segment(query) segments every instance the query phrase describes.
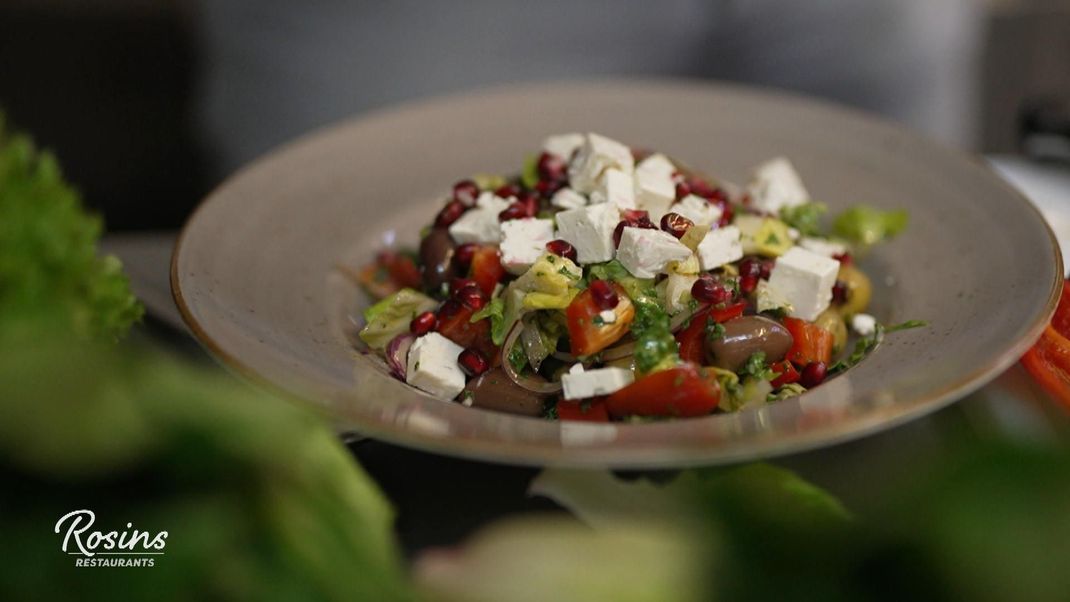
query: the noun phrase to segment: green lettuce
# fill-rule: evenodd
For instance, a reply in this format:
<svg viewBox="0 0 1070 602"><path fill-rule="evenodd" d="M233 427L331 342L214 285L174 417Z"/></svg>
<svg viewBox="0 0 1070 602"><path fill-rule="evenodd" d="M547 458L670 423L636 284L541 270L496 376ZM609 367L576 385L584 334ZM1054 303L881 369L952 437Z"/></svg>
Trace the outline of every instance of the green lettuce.
<svg viewBox="0 0 1070 602"><path fill-rule="evenodd" d="M827 211L827 207L824 203L816 202L810 202L799 205L782 208L780 212L781 220L797 230L802 234L808 236L819 236L821 231L820 224L821 218Z"/></svg>
<svg viewBox="0 0 1070 602"><path fill-rule="evenodd" d="M396 336L408 330L411 320L421 313L435 308L437 304L433 299L415 290L406 288L401 290L369 307L364 311L365 325L359 333L360 338L373 349L382 349Z"/></svg>
<svg viewBox="0 0 1070 602"><path fill-rule="evenodd" d="M870 246L891 238L903 231L908 223L908 214L906 210L883 211L864 205L857 205L839 214L833 222L833 231L839 236L854 244L861 246Z"/></svg>

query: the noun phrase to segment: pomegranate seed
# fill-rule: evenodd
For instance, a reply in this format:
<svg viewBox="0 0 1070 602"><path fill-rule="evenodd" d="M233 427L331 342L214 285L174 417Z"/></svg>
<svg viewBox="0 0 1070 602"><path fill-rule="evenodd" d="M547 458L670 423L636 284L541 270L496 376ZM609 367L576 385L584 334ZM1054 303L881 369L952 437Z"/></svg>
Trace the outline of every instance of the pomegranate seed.
<svg viewBox="0 0 1070 602"><path fill-rule="evenodd" d="M545 248L549 252L555 255L566 258L574 262L577 262L577 252L573 245L564 240L558 239L547 243Z"/></svg>
<svg viewBox="0 0 1070 602"><path fill-rule="evenodd" d="M590 283L589 288L596 306L603 310L613 309L619 304L619 297L614 287L604 280L596 280Z"/></svg>
<svg viewBox="0 0 1070 602"><path fill-rule="evenodd" d="M849 253L845 253L841 254L837 254L832 257L839 262L844 265L849 265L854 261Z"/></svg>
<svg viewBox="0 0 1070 602"><path fill-rule="evenodd" d="M722 214L720 218L718 223L718 227L723 227L730 224L732 220L734 214L734 210L730 204L726 202L726 203L720 205L722 210Z"/></svg>
<svg viewBox="0 0 1070 602"><path fill-rule="evenodd" d="M473 180L463 180L454 184L453 191L453 199L458 201L469 207L473 206L480 192L479 188Z"/></svg>
<svg viewBox="0 0 1070 602"><path fill-rule="evenodd" d="M691 188L689 184L685 181L681 181L676 183L675 188L675 192L676 200L681 200L691 194Z"/></svg>
<svg viewBox="0 0 1070 602"><path fill-rule="evenodd" d="M542 198L550 198L559 190L565 186L567 180L539 180L535 186L535 190Z"/></svg>
<svg viewBox="0 0 1070 602"><path fill-rule="evenodd" d="M480 246L476 243L464 243L455 248L453 259L458 269L467 270L476 251Z"/></svg>
<svg viewBox="0 0 1070 602"><path fill-rule="evenodd" d="M544 152L540 156L537 163L537 170L540 180L560 181L565 177L567 166L564 160L556 155Z"/></svg>
<svg viewBox="0 0 1070 602"><path fill-rule="evenodd" d="M688 183L691 193L702 197L708 199L712 198L715 194L715 189L702 179L697 178L693 178L688 181Z"/></svg>
<svg viewBox="0 0 1070 602"><path fill-rule="evenodd" d="M716 188L713 193L709 199L711 203L722 205L727 204L728 198L726 191L721 188Z"/></svg>
<svg viewBox="0 0 1070 602"><path fill-rule="evenodd" d="M437 318L435 314L429 310L416 316L410 323L410 331L417 336L421 336L433 330L437 324Z"/></svg>
<svg viewBox="0 0 1070 602"><path fill-rule="evenodd" d="M478 284L473 279L467 278L455 278L450 281L449 290L450 295L456 297L461 290L468 287L474 287L478 288Z"/></svg>
<svg viewBox="0 0 1070 602"><path fill-rule="evenodd" d="M837 280L834 285L832 291L832 302L836 304L843 304L847 302L848 298L848 290L846 282L841 280Z"/></svg>
<svg viewBox="0 0 1070 602"><path fill-rule="evenodd" d="M622 236L623 230L628 225L626 221L620 221L617 225L614 230L613 236L614 244L615 248L619 248Z"/></svg>
<svg viewBox="0 0 1070 602"><path fill-rule="evenodd" d="M518 202L524 207L525 217L534 217L537 215L539 208L539 202L538 198L535 194L528 192L523 192Z"/></svg>
<svg viewBox="0 0 1070 602"><path fill-rule="evenodd" d="M756 278L760 277L762 265L761 267L762 260L754 256L749 256L742 259L738 267L740 277L752 276Z"/></svg>
<svg viewBox="0 0 1070 602"><path fill-rule="evenodd" d="M758 282L758 277L754 275L748 275L744 276L741 276L739 280L739 289L742 294L749 294L755 290Z"/></svg>
<svg viewBox="0 0 1070 602"><path fill-rule="evenodd" d="M463 307L459 301L451 298L446 300L439 308L437 313L438 319L448 319L453 317L461 311Z"/></svg>
<svg viewBox="0 0 1070 602"><path fill-rule="evenodd" d="M436 227L447 227L455 222L465 212L467 208L462 202L455 200L450 200L437 215L435 223Z"/></svg>
<svg viewBox="0 0 1070 602"><path fill-rule="evenodd" d="M499 221L506 221L528 217L527 210L524 204L518 201L513 203L506 209L499 213Z"/></svg>
<svg viewBox="0 0 1070 602"><path fill-rule="evenodd" d="M800 380L800 384L808 389L815 387L823 382L827 375L827 368L825 363L820 361L815 361L807 364L801 373Z"/></svg>
<svg viewBox="0 0 1070 602"><path fill-rule="evenodd" d="M728 302L731 298L731 293L724 285L708 275L702 275L693 285L691 291L692 297L702 303L720 304Z"/></svg>
<svg viewBox="0 0 1070 602"><path fill-rule="evenodd" d="M647 229L659 229L649 218L649 213L644 210L635 210L627 209L622 211L623 220L618 223L614 231L614 242L615 246L619 246L624 227L635 227Z"/></svg>
<svg viewBox="0 0 1070 602"><path fill-rule="evenodd" d="M675 212L668 212L661 218L660 223L661 229L671 234L678 239L682 238L689 228L695 226L693 221Z"/></svg>
<svg viewBox="0 0 1070 602"><path fill-rule="evenodd" d="M469 308L477 311L483 308L486 303L486 299L481 289L477 286L466 286L458 290L454 296L460 303Z"/></svg>
<svg viewBox="0 0 1070 602"><path fill-rule="evenodd" d="M760 269L759 278L763 280L768 280L771 274L771 271L774 266L773 260L766 259L760 261Z"/></svg>
<svg viewBox="0 0 1070 602"><path fill-rule="evenodd" d="M458 363L463 370L470 376L478 376L489 370L489 363L485 357L478 351L469 348L462 351L458 357Z"/></svg>
<svg viewBox="0 0 1070 602"><path fill-rule="evenodd" d="M512 197L518 197L521 191L520 187L515 184L506 184L495 190L494 194L499 197L505 199Z"/></svg>

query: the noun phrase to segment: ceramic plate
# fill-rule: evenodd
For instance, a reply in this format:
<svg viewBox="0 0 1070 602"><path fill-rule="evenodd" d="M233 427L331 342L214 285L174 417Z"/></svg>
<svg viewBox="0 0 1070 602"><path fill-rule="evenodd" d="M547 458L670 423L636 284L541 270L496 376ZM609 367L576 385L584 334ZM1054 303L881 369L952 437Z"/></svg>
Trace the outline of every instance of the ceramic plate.
<svg viewBox="0 0 1070 602"><path fill-rule="evenodd" d="M1040 333L1053 310L1062 271L1058 246L1040 214L982 163L862 113L811 100L730 86L674 81L610 82L513 86L405 105L346 122L296 141L240 171L206 199L187 224L172 258L172 289L190 329L216 357L239 372L315 404L343 425L373 437L439 452L502 462L586 466L673 466L734 461L823 446L890 427L932 411L976 389L1016 361ZM593 130L640 147L659 149L707 173L742 183L753 165L781 154L793 160L812 195L836 210L862 202L885 208L907 208L911 219L906 233L868 257L863 266L875 281L873 313L885 323L922 318L930 327L894 334L858 367L803 396L741 413L651 424L559 423L474 409L432 398L392 378L380 359L357 353L350 343L364 300L338 268L360 265L385 245L414 246L455 180L477 172L512 173L548 133Z"/></svg>

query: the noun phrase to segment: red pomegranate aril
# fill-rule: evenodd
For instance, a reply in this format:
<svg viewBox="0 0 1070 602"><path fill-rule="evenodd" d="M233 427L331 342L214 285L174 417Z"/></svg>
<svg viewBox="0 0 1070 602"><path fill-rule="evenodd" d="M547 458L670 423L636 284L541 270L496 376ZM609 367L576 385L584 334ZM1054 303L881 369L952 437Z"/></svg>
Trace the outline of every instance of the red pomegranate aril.
<svg viewBox="0 0 1070 602"><path fill-rule="evenodd" d="M823 382L827 375L827 367L825 363L821 361L815 361L807 364L801 373L800 380L800 384L808 389L815 387Z"/></svg>
<svg viewBox="0 0 1070 602"><path fill-rule="evenodd" d="M496 189L494 193L497 196L501 198L506 199L519 196L521 190L519 186L515 184L506 184Z"/></svg>
<svg viewBox="0 0 1070 602"><path fill-rule="evenodd" d="M763 280L768 280L771 275L771 271L774 266L774 261L769 259L765 259L760 261L760 269L759 278Z"/></svg>
<svg viewBox="0 0 1070 602"><path fill-rule="evenodd" d="M719 304L728 302L731 298L731 293L724 285L708 275L703 275L692 285L691 294L693 298L702 303Z"/></svg>
<svg viewBox="0 0 1070 602"><path fill-rule="evenodd" d="M691 194L691 188L689 184L685 181L678 181L675 186L675 194L676 200L681 200Z"/></svg>
<svg viewBox="0 0 1070 602"><path fill-rule="evenodd" d="M462 202L455 200L450 200L438 214L435 221L436 227L447 227L457 221L466 210L467 208Z"/></svg>
<svg viewBox="0 0 1070 602"><path fill-rule="evenodd" d="M549 252L555 255L566 258L574 262L577 262L577 252L574 246L565 240L557 239L547 243L545 248Z"/></svg>
<svg viewBox="0 0 1070 602"><path fill-rule="evenodd" d="M686 217L674 212L668 212L660 220L661 229L671 234L678 239L682 238L689 228L694 227L694 222Z"/></svg>
<svg viewBox="0 0 1070 602"><path fill-rule="evenodd" d="M721 188L717 188L713 190L713 194L709 198L709 202L717 204L727 204L728 200L727 192Z"/></svg>
<svg viewBox="0 0 1070 602"><path fill-rule="evenodd" d="M478 376L486 372L489 368L489 363L485 357L478 351L474 349L465 349L458 356L458 363L464 372L470 376Z"/></svg>
<svg viewBox="0 0 1070 602"><path fill-rule="evenodd" d="M844 265L849 265L854 261L849 253L845 253L841 254L837 254L832 257L839 262Z"/></svg>
<svg viewBox="0 0 1070 602"><path fill-rule="evenodd" d="M437 324L437 318L435 314L429 310L416 316L410 323L410 331L417 336L421 336L433 330Z"/></svg>
<svg viewBox="0 0 1070 602"><path fill-rule="evenodd" d="M565 176L567 165L563 159L556 155L544 152L540 156L537 163L537 172L540 179L555 181L562 180Z"/></svg>
<svg viewBox="0 0 1070 602"><path fill-rule="evenodd" d="M601 310L607 310L615 308L619 302L619 298L618 294L612 285L604 280L595 280L588 285L595 303Z"/></svg>
<svg viewBox="0 0 1070 602"><path fill-rule="evenodd" d="M619 248L622 236L623 230L628 225L626 221L620 221L614 229L613 238L615 248Z"/></svg>
<svg viewBox="0 0 1070 602"><path fill-rule="evenodd" d="M758 277L754 275L746 275L739 278L739 289L742 294L749 294L754 291L758 283Z"/></svg>
<svg viewBox="0 0 1070 602"><path fill-rule="evenodd" d="M453 261L458 269L462 270L467 270L471 263L473 256L480 246L476 243L465 243L458 246L454 251Z"/></svg>
<svg viewBox="0 0 1070 602"><path fill-rule="evenodd" d="M454 184L453 191L453 199L459 201L469 207L473 206L480 193L479 188L473 180L463 180Z"/></svg>
<svg viewBox="0 0 1070 602"><path fill-rule="evenodd" d="M713 187L703 180L698 178L691 178L688 183L691 193L702 197L708 199L712 198L715 194L715 188Z"/></svg>
<svg viewBox="0 0 1070 602"><path fill-rule="evenodd" d="M550 198L559 190L565 186L566 180L563 179L559 180L541 180L536 183L535 190L542 198Z"/></svg>
<svg viewBox="0 0 1070 602"><path fill-rule="evenodd" d="M732 220L734 214L734 210L730 204L726 202L727 203L719 204L722 210L722 214L720 218L718 223L718 227L724 227L730 224Z"/></svg>
<svg viewBox="0 0 1070 602"><path fill-rule="evenodd" d="M466 286L457 291L455 298L462 304L473 310L477 311L483 308L486 303L486 298L477 284L470 286Z"/></svg>
<svg viewBox="0 0 1070 602"><path fill-rule="evenodd" d="M522 193L518 201L524 208L525 217L534 217L537 215L539 208L539 201L536 195L528 192Z"/></svg>
<svg viewBox="0 0 1070 602"><path fill-rule="evenodd" d="M760 277L762 268L761 259L753 256L749 256L742 259L738 267L739 274L741 277L752 276L756 278Z"/></svg>
<svg viewBox="0 0 1070 602"><path fill-rule="evenodd" d="M834 285L832 291L832 303L841 305L847 302L848 298L848 290L846 282L842 280L837 280Z"/></svg>
<svg viewBox="0 0 1070 602"><path fill-rule="evenodd" d="M450 281L449 290L450 295L455 297L463 289L469 287L474 287L478 288L478 285L475 280L468 278L455 278Z"/></svg>
<svg viewBox="0 0 1070 602"><path fill-rule="evenodd" d="M528 217L527 208L523 203L518 201L513 203L499 214L499 221L506 221Z"/></svg>

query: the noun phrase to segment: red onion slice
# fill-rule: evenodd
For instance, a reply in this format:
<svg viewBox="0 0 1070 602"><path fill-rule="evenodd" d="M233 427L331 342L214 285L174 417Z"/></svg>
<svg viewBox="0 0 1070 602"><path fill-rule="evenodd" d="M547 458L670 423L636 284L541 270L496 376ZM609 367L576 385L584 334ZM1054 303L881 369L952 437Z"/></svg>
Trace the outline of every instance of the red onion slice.
<svg viewBox="0 0 1070 602"><path fill-rule="evenodd" d="M407 359L408 351L415 339L414 335L410 333L403 333L398 335L389 342L385 350L386 360L392 374L397 378L403 381L406 381L407 363Z"/></svg>
<svg viewBox="0 0 1070 602"><path fill-rule="evenodd" d="M527 390L543 394L552 394L561 390L563 385L559 382L551 382L524 377L516 372L509 360L509 354L517 340L523 328L522 322L518 320L509 332L501 348L501 363L506 374L515 384Z"/></svg>

